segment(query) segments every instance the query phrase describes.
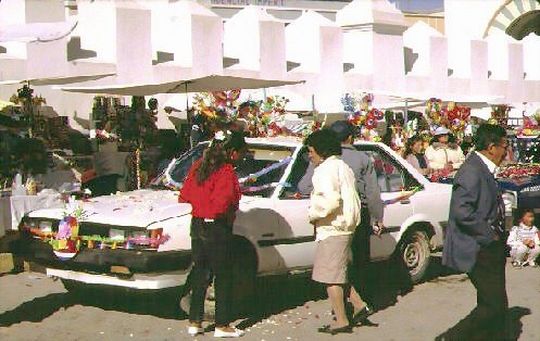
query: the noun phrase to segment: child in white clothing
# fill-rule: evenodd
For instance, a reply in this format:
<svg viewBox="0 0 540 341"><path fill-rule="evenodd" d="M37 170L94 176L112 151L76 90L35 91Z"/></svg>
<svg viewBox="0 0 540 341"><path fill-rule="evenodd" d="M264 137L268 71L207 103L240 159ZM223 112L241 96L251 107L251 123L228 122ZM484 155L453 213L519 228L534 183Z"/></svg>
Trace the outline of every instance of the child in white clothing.
<svg viewBox="0 0 540 341"><path fill-rule="evenodd" d="M535 267L536 267L536 259L540 253L540 241L539 232L536 226L534 226L534 214L532 210L524 210L521 216L519 225L513 227L508 238L507 244L511 247L510 254L512 258L512 265L517 266L529 265Z"/></svg>

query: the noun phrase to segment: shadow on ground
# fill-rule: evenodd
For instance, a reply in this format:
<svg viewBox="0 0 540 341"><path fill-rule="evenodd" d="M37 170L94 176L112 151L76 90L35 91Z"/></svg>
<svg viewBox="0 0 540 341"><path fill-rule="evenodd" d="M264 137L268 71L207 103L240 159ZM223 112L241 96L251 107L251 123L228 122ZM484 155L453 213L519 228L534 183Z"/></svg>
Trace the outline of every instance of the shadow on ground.
<svg viewBox="0 0 540 341"><path fill-rule="evenodd" d="M524 316L531 314L531 310L524 307L517 306L509 308L505 324L502 328L497 328L501 326L492 326L495 328L481 330L474 322L474 310L468 315L446 331L437 337L436 340L441 341L480 340L502 340L509 341L518 340L522 332L523 326L521 319Z"/></svg>
<svg viewBox="0 0 540 341"><path fill-rule="evenodd" d="M164 290L157 292L143 292L130 290L99 287L86 286L70 287L70 292L64 293L55 293L23 303L14 309L0 314L0 326L8 326L25 321L34 322L39 322L63 308L66 309L75 305L91 306L107 310L114 310L132 314L151 315L162 318L171 319L183 319L187 317L179 307L180 288ZM270 316L302 305L309 301L326 299L325 287L312 281L309 274L304 275L267 277L257 280L256 294L248 308L241 309L237 317L244 319L239 327L246 328ZM376 310L381 310L393 305L397 302L397 297L405 295L413 290L413 286L405 268L394 261L387 261L369 264L367 270L371 275L366 290ZM442 270L442 276L453 274L439 267L435 258L429 280L437 280L435 273Z"/></svg>
<svg viewBox="0 0 540 341"><path fill-rule="evenodd" d="M40 322L59 311L77 305L91 306L107 310L112 310L135 314L153 315L161 318L174 319L185 318L175 301L178 296L178 290L161 291L156 293L139 292L135 292L123 290L115 290L108 288L96 288L90 287L82 289L75 289L69 292L59 293L54 293L25 302L13 309L0 314L0 327L8 327L14 324L25 322Z"/></svg>

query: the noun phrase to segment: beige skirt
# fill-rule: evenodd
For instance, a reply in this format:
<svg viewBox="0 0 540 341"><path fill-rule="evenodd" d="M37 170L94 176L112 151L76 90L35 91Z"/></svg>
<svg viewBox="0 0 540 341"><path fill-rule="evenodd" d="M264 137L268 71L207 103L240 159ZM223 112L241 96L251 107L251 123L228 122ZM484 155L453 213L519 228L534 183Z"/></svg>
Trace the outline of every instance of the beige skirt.
<svg viewBox="0 0 540 341"><path fill-rule="evenodd" d="M351 259L351 248L352 235L341 235L337 236L330 236L316 243L317 245L312 275L313 280L321 283L332 284L344 284L348 282L347 277L347 268L348 264Z"/></svg>

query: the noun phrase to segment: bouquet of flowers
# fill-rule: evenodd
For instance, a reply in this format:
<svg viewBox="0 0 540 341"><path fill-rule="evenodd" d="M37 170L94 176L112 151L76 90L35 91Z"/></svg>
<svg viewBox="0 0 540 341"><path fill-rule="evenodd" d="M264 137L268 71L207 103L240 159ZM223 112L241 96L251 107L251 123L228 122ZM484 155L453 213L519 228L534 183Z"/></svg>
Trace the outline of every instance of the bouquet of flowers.
<svg viewBox="0 0 540 341"><path fill-rule="evenodd" d="M65 208L63 219L59 222L58 231L49 242L53 248L53 252L61 259L69 259L75 256L79 250L81 244L79 236L79 221L84 220L87 215L83 208L75 202L74 198L70 198Z"/></svg>
<svg viewBox="0 0 540 341"><path fill-rule="evenodd" d="M511 108L510 106L506 105L493 105L492 108L491 117L488 121L489 123L499 125L505 128L506 130L508 127L508 115Z"/></svg>
<svg viewBox="0 0 540 341"><path fill-rule="evenodd" d="M471 111L470 107L457 105L455 102L449 102L447 106L443 108L441 99L431 98L426 105L426 116L430 121L430 125L435 128L438 127L443 126L451 130L455 135L459 136L463 134L465 129L469 123Z"/></svg>
<svg viewBox="0 0 540 341"><path fill-rule="evenodd" d="M368 140L378 140L378 134L374 131L377 127L379 121L384 121L386 115L381 110L372 107L374 97L371 93L365 94L357 95L346 93L341 100L344 109L348 114L348 121L353 125L359 128L358 130L359 134Z"/></svg>
<svg viewBox="0 0 540 341"><path fill-rule="evenodd" d="M540 135L540 113L537 113L537 114L531 117L524 117L523 120L523 126L517 129L517 132L518 136L536 136Z"/></svg>

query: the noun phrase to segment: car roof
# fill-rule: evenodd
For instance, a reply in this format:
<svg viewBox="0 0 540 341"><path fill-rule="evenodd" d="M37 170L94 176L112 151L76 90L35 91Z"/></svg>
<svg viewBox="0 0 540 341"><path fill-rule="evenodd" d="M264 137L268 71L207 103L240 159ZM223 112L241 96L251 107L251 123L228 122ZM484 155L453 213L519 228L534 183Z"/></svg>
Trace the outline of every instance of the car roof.
<svg viewBox="0 0 540 341"><path fill-rule="evenodd" d="M302 144L304 139L302 137L286 136L278 136L274 137L266 137L250 138L246 138L246 142L249 144L260 144L275 145L291 147L296 147ZM353 145L367 145L380 146L385 144L378 142L365 141L361 140L359 141L355 141Z"/></svg>

